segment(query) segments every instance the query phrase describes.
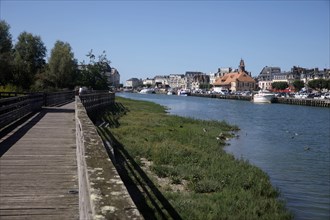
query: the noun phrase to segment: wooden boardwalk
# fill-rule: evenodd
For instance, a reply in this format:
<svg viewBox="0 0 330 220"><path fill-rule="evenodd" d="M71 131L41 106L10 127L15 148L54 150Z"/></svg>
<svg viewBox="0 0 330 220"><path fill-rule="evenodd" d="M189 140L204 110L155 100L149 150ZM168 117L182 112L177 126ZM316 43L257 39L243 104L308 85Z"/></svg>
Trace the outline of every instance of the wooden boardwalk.
<svg viewBox="0 0 330 220"><path fill-rule="evenodd" d="M0 140L0 219L37 219L79 219L79 199L76 154L75 117L75 107L74 102L61 107L51 108L44 108L41 112Z"/></svg>

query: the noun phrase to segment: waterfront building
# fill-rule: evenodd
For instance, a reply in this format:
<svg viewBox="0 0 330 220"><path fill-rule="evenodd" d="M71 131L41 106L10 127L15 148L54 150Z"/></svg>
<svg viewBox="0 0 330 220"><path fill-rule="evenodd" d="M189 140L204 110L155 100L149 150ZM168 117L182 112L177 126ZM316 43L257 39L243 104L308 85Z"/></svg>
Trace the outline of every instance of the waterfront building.
<svg viewBox="0 0 330 220"><path fill-rule="evenodd" d="M213 73L209 74L210 81L210 85L211 84L213 85L217 78L221 77L228 73L232 72L232 68L231 67L228 67L224 68L218 68L218 71L215 73Z"/></svg>
<svg viewBox="0 0 330 220"><path fill-rule="evenodd" d="M105 73L107 77L109 86L115 88L119 88L120 82L120 75L117 69L112 67L110 67L109 71L108 71Z"/></svg>
<svg viewBox="0 0 330 220"><path fill-rule="evenodd" d="M174 89L175 88L184 88L185 86L185 81L184 74L170 74L169 77L169 86Z"/></svg>
<svg viewBox="0 0 330 220"><path fill-rule="evenodd" d="M165 76L161 75L156 75L154 79L155 85L156 86L161 88L162 87L164 88L169 86L169 76L163 75Z"/></svg>
<svg viewBox="0 0 330 220"><path fill-rule="evenodd" d="M136 78L132 78L127 80L126 81L125 87L128 88L135 88L139 87L142 83L142 80Z"/></svg>
<svg viewBox="0 0 330 220"><path fill-rule="evenodd" d="M210 79L209 75L204 74L202 75L196 75L193 77L193 81L192 84L191 89L196 90L200 89L200 85L208 85L210 83Z"/></svg>
<svg viewBox="0 0 330 220"><path fill-rule="evenodd" d="M258 87L263 90L271 90L272 88L272 84L274 77L274 75L279 73L281 72L281 68L279 67L271 67L265 66L262 70L257 78L258 82Z"/></svg>
<svg viewBox="0 0 330 220"><path fill-rule="evenodd" d="M228 73L223 76L218 78L213 85L215 86L213 87L220 87L224 90L228 90L232 92L241 91L250 91L254 90L256 86L256 82L251 76L245 69L245 64L243 59L241 59L240 63L239 68L237 71Z"/></svg>
<svg viewBox="0 0 330 220"><path fill-rule="evenodd" d="M155 79L153 78L149 79L151 78L148 78L143 80L143 85L146 86L154 87L155 85Z"/></svg>
<svg viewBox="0 0 330 220"><path fill-rule="evenodd" d="M329 79L330 77L330 69L326 69L320 70L318 68L314 68L312 69L305 69L301 75L300 76L300 80L302 80L305 84L312 80L319 79Z"/></svg>
<svg viewBox="0 0 330 220"><path fill-rule="evenodd" d="M201 75L205 75L204 73L195 71L187 71L185 74L185 85L184 89L192 89L192 84L195 76Z"/></svg>

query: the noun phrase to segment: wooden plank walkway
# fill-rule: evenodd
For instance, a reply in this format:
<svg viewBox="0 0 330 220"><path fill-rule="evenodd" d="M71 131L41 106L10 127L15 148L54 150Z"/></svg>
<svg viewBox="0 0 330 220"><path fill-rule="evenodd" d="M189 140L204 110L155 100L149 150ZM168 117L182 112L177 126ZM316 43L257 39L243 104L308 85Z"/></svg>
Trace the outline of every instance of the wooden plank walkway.
<svg viewBox="0 0 330 220"><path fill-rule="evenodd" d="M75 107L74 102L61 107L49 108L44 108L41 112L0 140L0 220L11 219L41 219L79 219L79 199L76 154L75 115L74 116ZM8 149L4 154L4 150Z"/></svg>

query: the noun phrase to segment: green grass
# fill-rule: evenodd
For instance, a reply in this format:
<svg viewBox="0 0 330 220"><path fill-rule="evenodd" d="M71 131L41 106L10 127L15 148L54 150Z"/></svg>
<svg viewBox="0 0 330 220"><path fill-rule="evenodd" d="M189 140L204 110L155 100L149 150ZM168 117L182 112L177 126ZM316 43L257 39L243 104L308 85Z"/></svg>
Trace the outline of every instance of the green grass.
<svg viewBox="0 0 330 220"><path fill-rule="evenodd" d="M116 97L117 102L119 102L125 107L126 111L119 111L120 108L111 109L104 115L102 120L112 121L108 131L116 138L135 161L136 163L141 164L140 158L145 158L152 162L151 169L152 174L150 178L158 185L160 190L183 219L292 219L292 214L286 210L283 202L278 200L279 193L271 184L268 176L258 168L243 160L238 160L224 151L226 139L234 136L234 132L238 130L237 126L230 125L225 122L200 120L168 115L165 108L159 105L149 102L132 100ZM170 183L165 186L158 183L159 178L170 178ZM184 191L173 190L170 184L175 185L183 184Z"/></svg>

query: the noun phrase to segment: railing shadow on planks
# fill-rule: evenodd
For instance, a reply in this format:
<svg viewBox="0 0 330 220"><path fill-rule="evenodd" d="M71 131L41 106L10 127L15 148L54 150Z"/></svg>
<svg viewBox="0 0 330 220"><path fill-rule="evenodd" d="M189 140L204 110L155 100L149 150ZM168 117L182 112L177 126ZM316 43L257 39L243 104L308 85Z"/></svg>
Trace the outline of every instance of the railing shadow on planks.
<svg viewBox="0 0 330 220"><path fill-rule="evenodd" d="M66 92L43 93L18 93L8 92L0 93L0 132L11 125L20 120L36 112L40 111L43 106L56 106L65 104L74 101L75 93L74 91L64 91Z"/></svg>

